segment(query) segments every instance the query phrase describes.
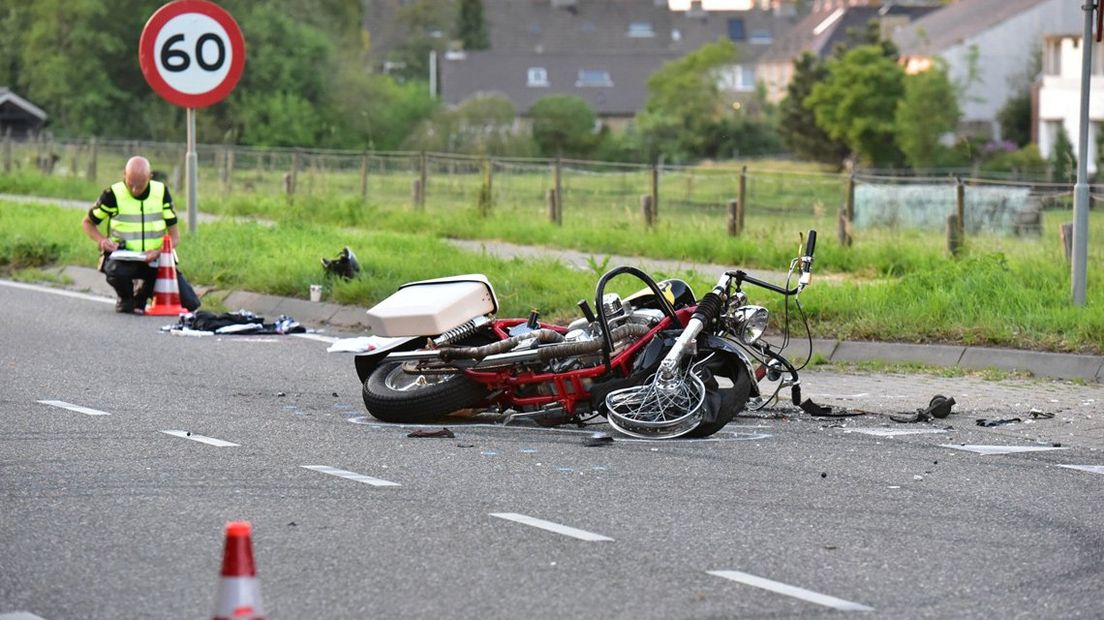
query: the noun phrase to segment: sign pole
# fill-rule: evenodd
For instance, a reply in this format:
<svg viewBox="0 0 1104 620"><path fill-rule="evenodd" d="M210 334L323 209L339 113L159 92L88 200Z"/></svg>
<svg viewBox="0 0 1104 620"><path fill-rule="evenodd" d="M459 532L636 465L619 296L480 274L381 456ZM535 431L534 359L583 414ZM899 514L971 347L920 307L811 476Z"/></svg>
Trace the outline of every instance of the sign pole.
<svg viewBox="0 0 1104 620"><path fill-rule="evenodd" d="M1087 166L1089 98L1091 80L1093 12L1097 3L1089 0L1083 7L1085 15L1082 43L1082 61L1078 139L1077 176L1074 195L1074 208L1071 279L1072 287L1072 301L1075 306L1084 306L1086 302L1087 254L1090 196L1087 180Z"/></svg>
<svg viewBox="0 0 1104 620"><path fill-rule="evenodd" d="M192 234L196 233L198 216L197 203L197 160L195 134L195 109L189 107L186 111L187 134L186 171L188 227L188 232Z"/></svg>

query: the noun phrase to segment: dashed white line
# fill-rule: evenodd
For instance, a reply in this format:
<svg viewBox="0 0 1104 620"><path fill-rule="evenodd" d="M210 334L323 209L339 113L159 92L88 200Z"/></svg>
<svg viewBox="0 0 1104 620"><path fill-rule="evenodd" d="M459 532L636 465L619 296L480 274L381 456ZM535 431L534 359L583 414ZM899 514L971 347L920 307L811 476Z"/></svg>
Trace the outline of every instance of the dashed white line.
<svg viewBox="0 0 1104 620"><path fill-rule="evenodd" d="M1104 475L1104 466L1100 465L1082 465L1060 464L1057 466L1059 467L1083 471L1091 473Z"/></svg>
<svg viewBox="0 0 1104 620"><path fill-rule="evenodd" d="M0 614L0 620L44 620L43 618L32 613L24 611L13 612Z"/></svg>
<svg viewBox="0 0 1104 620"><path fill-rule="evenodd" d="M237 447L239 444L226 441L197 434L182 430L162 430L161 432L166 434L191 440L211 445L217 447Z"/></svg>
<svg viewBox="0 0 1104 620"><path fill-rule="evenodd" d="M335 468L323 465L302 465L301 467L327 474L379 487L396 487L401 486L399 483L372 477L345 470Z"/></svg>
<svg viewBox="0 0 1104 620"><path fill-rule="evenodd" d="M489 513L491 516L546 530L552 532L586 541L613 541L614 539L609 537L564 525L548 521L517 513Z"/></svg>
<svg viewBox="0 0 1104 620"><path fill-rule="evenodd" d="M110 415L110 413L77 405L63 401L55 400L37 400L38 403L82 413L87 415L102 416Z"/></svg>
<svg viewBox="0 0 1104 620"><path fill-rule="evenodd" d="M339 338L310 333L298 333L294 334L288 334L294 337L322 342L330 344L337 342Z"/></svg>
<svg viewBox="0 0 1104 620"><path fill-rule="evenodd" d="M874 611L871 607L813 591L738 571L727 570L707 571L709 574L795 598L816 604L843 611Z"/></svg>
<svg viewBox="0 0 1104 620"><path fill-rule="evenodd" d="M15 288L40 292L45 292L62 296L104 303L114 303L115 299L100 296L76 292L37 285L28 284L6 280L0 280L0 285Z"/></svg>
<svg viewBox="0 0 1104 620"><path fill-rule="evenodd" d="M1014 453L1032 452L1058 450L1063 450L1067 449L1063 447L1039 446L1010 446L988 445L968 445L940 444L943 447L972 452L983 455L1002 455Z"/></svg>
<svg viewBox="0 0 1104 620"><path fill-rule="evenodd" d="M891 429L869 428L854 428L852 429L846 429L844 433L859 433L876 436L891 437L902 435L945 433L945 429Z"/></svg>

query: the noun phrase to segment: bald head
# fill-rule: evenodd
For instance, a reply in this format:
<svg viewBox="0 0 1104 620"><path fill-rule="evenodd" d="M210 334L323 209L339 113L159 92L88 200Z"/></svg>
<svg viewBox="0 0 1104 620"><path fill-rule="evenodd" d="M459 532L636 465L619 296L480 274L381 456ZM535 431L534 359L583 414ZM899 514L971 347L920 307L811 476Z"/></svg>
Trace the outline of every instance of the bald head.
<svg viewBox="0 0 1104 620"><path fill-rule="evenodd" d="M124 180L131 195L137 197L145 192L151 178L151 167L149 162L145 157L136 156L129 159L126 164L124 171Z"/></svg>

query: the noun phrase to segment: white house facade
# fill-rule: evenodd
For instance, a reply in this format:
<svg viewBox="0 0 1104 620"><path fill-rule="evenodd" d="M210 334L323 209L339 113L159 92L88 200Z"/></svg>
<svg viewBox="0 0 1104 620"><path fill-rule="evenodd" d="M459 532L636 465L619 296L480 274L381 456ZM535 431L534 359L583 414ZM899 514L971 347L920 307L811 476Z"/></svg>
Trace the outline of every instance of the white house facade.
<svg viewBox="0 0 1104 620"><path fill-rule="evenodd" d="M1035 133L1041 154L1045 157L1050 157L1060 131L1064 128L1076 154L1080 127L1080 104L1082 59L1081 34L1069 34L1047 37L1044 47L1043 72L1039 85ZM1101 44L1093 42L1089 105L1089 136L1086 159L1089 173L1096 173L1097 147L1097 137L1102 130L1101 123L1104 119L1104 58Z"/></svg>

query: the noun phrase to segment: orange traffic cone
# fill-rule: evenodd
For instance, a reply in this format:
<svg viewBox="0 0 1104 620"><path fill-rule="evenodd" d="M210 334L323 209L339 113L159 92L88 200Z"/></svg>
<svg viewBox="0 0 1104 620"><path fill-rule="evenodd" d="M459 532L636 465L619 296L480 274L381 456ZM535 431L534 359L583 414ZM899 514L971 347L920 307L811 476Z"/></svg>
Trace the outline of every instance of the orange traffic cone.
<svg viewBox="0 0 1104 620"><path fill-rule="evenodd" d="M224 553L218 595L213 620L263 620L263 612L251 546L251 523L244 521L227 523Z"/></svg>
<svg viewBox="0 0 1104 620"><path fill-rule="evenodd" d="M146 310L146 315L177 315L188 312L181 305L179 289L171 239L167 233L163 239L162 249L158 263L157 277L154 289L153 305Z"/></svg>

